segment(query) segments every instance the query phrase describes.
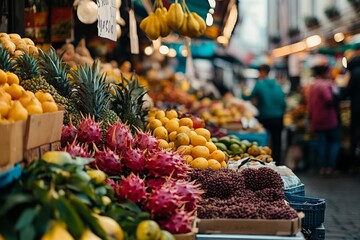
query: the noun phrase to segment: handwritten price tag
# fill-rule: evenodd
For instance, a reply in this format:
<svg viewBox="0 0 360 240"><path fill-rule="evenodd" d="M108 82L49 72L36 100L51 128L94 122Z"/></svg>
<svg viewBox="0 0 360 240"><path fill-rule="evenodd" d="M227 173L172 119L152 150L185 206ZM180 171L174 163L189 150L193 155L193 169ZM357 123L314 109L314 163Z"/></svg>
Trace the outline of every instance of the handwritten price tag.
<svg viewBox="0 0 360 240"><path fill-rule="evenodd" d="M117 40L116 31L116 0L97 0L98 10L98 25L97 23L98 31L98 36L109 39L115 41Z"/></svg>

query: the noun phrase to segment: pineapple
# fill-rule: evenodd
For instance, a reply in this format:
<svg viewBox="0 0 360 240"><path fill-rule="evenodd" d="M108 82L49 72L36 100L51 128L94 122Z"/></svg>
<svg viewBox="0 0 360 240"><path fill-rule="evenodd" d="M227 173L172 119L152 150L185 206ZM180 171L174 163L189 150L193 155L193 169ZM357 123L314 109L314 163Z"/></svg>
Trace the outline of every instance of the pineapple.
<svg viewBox="0 0 360 240"><path fill-rule="evenodd" d="M128 123L131 127L132 132L137 131L135 130L140 129L145 130L146 118L148 114L149 109L143 108L144 100L143 98L147 91L145 88L139 85L139 81L136 75L132 74L130 81L123 76L120 83L113 85L114 89L113 102L112 101L114 111L118 114L122 122Z"/></svg>
<svg viewBox="0 0 360 240"><path fill-rule="evenodd" d="M40 71L42 75L58 92L63 97L67 98L67 102L64 106L65 108L64 123L65 125L70 124L71 119L75 127L81 121L82 117L76 106L76 102L70 98L73 91L73 87L68 77L70 70L69 66L62 60L64 53L59 56L57 56L55 49L51 47L47 55L43 50L39 50L39 61Z"/></svg>
<svg viewBox="0 0 360 240"><path fill-rule="evenodd" d="M6 72L7 71L14 71L14 63L11 58L7 50L2 48L0 43L0 69L1 69Z"/></svg>
<svg viewBox="0 0 360 240"><path fill-rule="evenodd" d="M102 121L103 129L107 130L108 126L114 123L120 119L115 112L109 109L109 105L111 97L109 91L109 84L105 82L105 74L100 74L100 61L96 60L92 66L87 65L83 66L79 66L77 70L71 70L70 73L74 80L74 86L75 90L73 96L72 94L71 99L75 100L79 110L84 116L87 115L94 116L97 123Z"/></svg>
<svg viewBox="0 0 360 240"><path fill-rule="evenodd" d="M34 92L34 93L41 90L50 93L54 99L57 104L65 106L67 102L67 99L58 94L55 88L48 83L45 79L41 77L40 70L38 64L38 60L33 56L29 54L25 52L15 60L15 72L19 77L21 79L20 84L27 90Z"/></svg>

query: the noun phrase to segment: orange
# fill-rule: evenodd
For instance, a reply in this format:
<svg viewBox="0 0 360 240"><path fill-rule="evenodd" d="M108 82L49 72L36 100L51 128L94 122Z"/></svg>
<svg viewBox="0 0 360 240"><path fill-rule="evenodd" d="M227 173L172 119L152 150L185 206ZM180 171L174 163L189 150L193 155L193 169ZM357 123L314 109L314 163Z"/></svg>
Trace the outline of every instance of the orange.
<svg viewBox="0 0 360 240"><path fill-rule="evenodd" d="M226 158L226 156L224 152L220 150L216 150L214 151L210 154L210 158L213 159L217 160L219 163L223 162Z"/></svg>
<svg viewBox="0 0 360 240"><path fill-rule="evenodd" d="M167 111L166 112L166 117L169 119L178 118L178 114L176 110L172 109Z"/></svg>
<svg viewBox="0 0 360 240"><path fill-rule="evenodd" d="M221 161L221 167L223 168L227 168L227 164L224 160L222 163Z"/></svg>
<svg viewBox="0 0 360 240"><path fill-rule="evenodd" d="M165 127L168 131L169 132L177 131L178 127L179 129L179 125L178 121L174 120L176 119L172 119L170 120L166 123Z"/></svg>
<svg viewBox="0 0 360 240"><path fill-rule="evenodd" d="M210 154L209 151L209 149L205 146L196 146L192 148L191 154L193 157L194 158L202 157L204 158L208 158Z"/></svg>
<svg viewBox="0 0 360 240"><path fill-rule="evenodd" d="M35 98L35 94L33 92L26 90L25 93L23 93L24 96L28 96L32 98Z"/></svg>
<svg viewBox="0 0 360 240"><path fill-rule="evenodd" d="M0 69L0 85L3 84L7 83L7 75L4 71Z"/></svg>
<svg viewBox="0 0 360 240"><path fill-rule="evenodd" d="M206 158L201 157L197 157L199 158L196 158L190 162L190 166L193 168L202 169L207 169L209 165L209 164Z"/></svg>
<svg viewBox="0 0 360 240"><path fill-rule="evenodd" d="M209 130L205 128L199 128L195 129L195 131L197 134L202 136L206 138L207 141L209 141L211 136L211 134Z"/></svg>
<svg viewBox="0 0 360 240"><path fill-rule="evenodd" d="M190 140L187 134L184 133L180 133L176 135L174 142L176 147L180 146L181 145L189 145L190 141Z"/></svg>
<svg viewBox="0 0 360 240"><path fill-rule="evenodd" d="M54 102L43 102L41 103L42 107L44 113L49 112L56 112L58 111L58 107L56 103Z"/></svg>
<svg viewBox="0 0 360 240"><path fill-rule="evenodd" d="M158 144L159 148L165 149L169 148L169 144L166 140L162 139L158 139L159 145Z"/></svg>
<svg viewBox="0 0 360 240"><path fill-rule="evenodd" d="M221 165L217 160L213 159L209 159L208 162L208 167L213 169L215 170L219 170L221 167Z"/></svg>
<svg viewBox="0 0 360 240"><path fill-rule="evenodd" d="M35 96L41 103L46 102L54 102L54 100L51 94L46 92L41 91L37 91L35 94Z"/></svg>
<svg viewBox="0 0 360 240"><path fill-rule="evenodd" d="M4 91L0 89L0 101L4 101L9 104L10 104L12 99L11 100L11 95Z"/></svg>
<svg viewBox="0 0 360 240"><path fill-rule="evenodd" d="M210 153L215 152L213 151L217 150L217 146L212 142L206 142L206 145L205 145L209 150Z"/></svg>
<svg viewBox="0 0 360 240"><path fill-rule="evenodd" d="M10 85L8 88L7 87L5 91L10 94L13 100L18 100L22 95L24 91L25 93L25 91L22 86L15 84Z"/></svg>
<svg viewBox="0 0 360 240"><path fill-rule="evenodd" d="M181 118L179 121L179 125L182 126L188 126L189 128L193 128L193 122L191 118L184 117L186 118Z"/></svg>
<svg viewBox="0 0 360 240"><path fill-rule="evenodd" d="M154 135L157 139L161 139L168 140L168 132L165 127L161 126L160 126L156 128L155 128L153 133Z"/></svg>
<svg viewBox="0 0 360 240"><path fill-rule="evenodd" d="M42 106L41 103L40 103L36 100L35 99L37 98L32 98L34 99L31 99L26 108L26 110L27 110L29 114L42 114L43 112Z"/></svg>
<svg viewBox="0 0 360 240"><path fill-rule="evenodd" d="M28 96L24 96L24 94L22 97L18 99L22 105L26 108L32 99L32 98Z"/></svg>
<svg viewBox="0 0 360 240"><path fill-rule="evenodd" d="M191 153L192 146L190 145L181 145L177 148L176 152L177 152L184 155L190 155Z"/></svg>
<svg viewBox="0 0 360 240"><path fill-rule="evenodd" d="M206 138L202 136L198 135L194 135L190 137L190 141L193 146L205 146L207 141L206 142Z"/></svg>
<svg viewBox="0 0 360 240"><path fill-rule="evenodd" d="M193 136L197 136L198 135L195 131L191 130L189 134L189 137Z"/></svg>
<svg viewBox="0 0 360 240"><path fill-rule="evenodd" d="M7 78L7 83L10 85L14 83L15 84L19 84L19 79L17 75L11 72L6 72Z"/></svg>

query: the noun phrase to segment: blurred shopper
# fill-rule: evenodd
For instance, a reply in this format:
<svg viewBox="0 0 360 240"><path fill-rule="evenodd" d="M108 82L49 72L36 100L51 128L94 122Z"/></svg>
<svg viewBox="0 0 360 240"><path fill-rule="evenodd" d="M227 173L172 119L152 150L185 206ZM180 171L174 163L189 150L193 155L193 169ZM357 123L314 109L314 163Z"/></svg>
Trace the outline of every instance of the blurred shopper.
<svg viewBox="0 0 360 240"><path fill-rule="evenodd" d="M243 98L246 100L255 100L254 103L257 107L259 112L258 119L263 125L266 129L270 137L269 136L270 141L269 145L273 152L272 151L273 158L278 165L283 165L284 161L282 159L281 149L282 143L281 139L282 131L284 127L283 122L283 118L286 107L285 95L280 86L275 79L269 78L270 66L265 64L264 64L259 67L259 76L256 82L252 91L249 95L243 94Z"/></svg>
<svg viewBox="0 0 360 240"><path fill-rule="evenodd" d="M320 170L320 175L332 175L336 168L338 155L340 150L340 136L337 104L335 94L333 83L329 76L329 65L326 57L321 55L317 55L313 57L312 70L314 78L314 82L311 86L309 96L310 129L315 135L318 142L318 154Z"/></svg>
<svg viewBox="0 0 360 240"><path fill-rule="evenodd" d="M356 157L356 150L358 146L360 139L360 52L353 57L351 59L348 64L347 68L350 74L350 78L347 87L344 89L342 98L349 98L350 100L351 119L350 120L350 142L351 140L350 149L350 161L354 161Z"/></svg>

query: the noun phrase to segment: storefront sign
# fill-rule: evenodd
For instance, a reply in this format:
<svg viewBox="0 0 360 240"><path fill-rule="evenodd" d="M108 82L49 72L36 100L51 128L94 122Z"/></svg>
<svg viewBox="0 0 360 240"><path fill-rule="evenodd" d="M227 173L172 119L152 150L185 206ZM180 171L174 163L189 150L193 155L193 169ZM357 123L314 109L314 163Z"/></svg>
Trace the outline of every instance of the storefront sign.
<svg viewBox="0 0 360 240"><path fill-rule="evenodd" d="M107 38L111 40L116 41L116 0L97 0L98 8L98 36L105 38Z"/></svg>

